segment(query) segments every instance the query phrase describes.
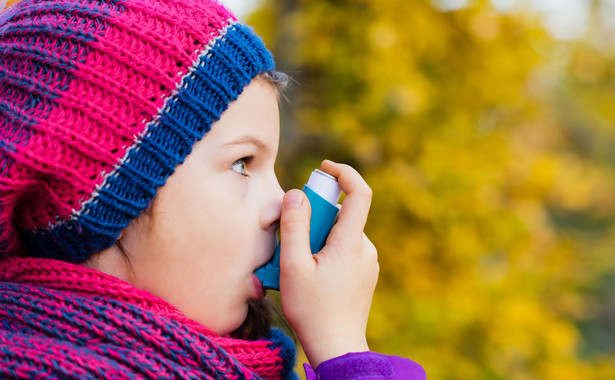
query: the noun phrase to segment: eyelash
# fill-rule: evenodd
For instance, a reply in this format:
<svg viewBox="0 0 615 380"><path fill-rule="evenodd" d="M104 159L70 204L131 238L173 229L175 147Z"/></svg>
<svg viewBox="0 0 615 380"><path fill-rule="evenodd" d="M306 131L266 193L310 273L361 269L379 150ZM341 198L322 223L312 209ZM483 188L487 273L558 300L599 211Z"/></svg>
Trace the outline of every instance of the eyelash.
<svg viewBox="0 0 615 380"><path fill-rule="evenodd" d="M233 169L233 168L236 164L243 163L245 171L247 172L247 165L251 163L254 158L254 156L247 156L235 161L231 166L231 170L233 170L237 172L239 174L245 177L247 177L250 175L246 173L242 173Z"/></svg>

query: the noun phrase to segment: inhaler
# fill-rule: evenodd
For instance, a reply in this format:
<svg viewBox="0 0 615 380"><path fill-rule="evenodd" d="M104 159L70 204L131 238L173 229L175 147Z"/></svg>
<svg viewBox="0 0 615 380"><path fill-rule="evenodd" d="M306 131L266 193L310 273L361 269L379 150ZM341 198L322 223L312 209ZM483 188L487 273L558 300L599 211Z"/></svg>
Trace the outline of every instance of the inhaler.
<svg viewBox="0 0 615 380"><path fill-rule="evenodd" d="M310 247L312 254L319 252L324 246L330 231L334 224L337 215L339 211L337 204L342 192L340 187L336 178L317 169L312 172L307 183L303 188L303 192L306 194L311 206L310 233ZM278 243L272 260L264 266L254 272L263 285L263 289L270 289L279 290L280 266L280 243Z"/></svg>

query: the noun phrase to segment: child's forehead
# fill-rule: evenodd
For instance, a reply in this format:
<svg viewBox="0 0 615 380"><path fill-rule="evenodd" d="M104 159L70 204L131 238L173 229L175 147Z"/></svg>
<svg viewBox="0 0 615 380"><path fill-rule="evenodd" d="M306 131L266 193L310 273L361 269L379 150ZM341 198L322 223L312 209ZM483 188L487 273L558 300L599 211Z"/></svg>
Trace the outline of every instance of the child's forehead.
<svg viewBox="0 0 615 380"><path fill-rule="evenodd" d="M247 86L237 100L231 103L229 107L221 116L219 120L212 125L212 129L205 138L216 138L224 148L231 148L243 145L251 145L262 150L268 151L276 148L279 137L279 110L275 91L271 84L264 81L255 80Z"/></svg>

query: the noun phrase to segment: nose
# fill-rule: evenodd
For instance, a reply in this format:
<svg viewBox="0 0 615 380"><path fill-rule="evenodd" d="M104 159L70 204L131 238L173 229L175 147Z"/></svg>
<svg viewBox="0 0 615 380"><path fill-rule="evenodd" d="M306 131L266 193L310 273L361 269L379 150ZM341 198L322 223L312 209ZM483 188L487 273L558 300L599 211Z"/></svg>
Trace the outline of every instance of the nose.
<svg viewBox="0 0 615 380"><path fill-rule="evenodd" d="M262 214L261 224L263 229L270 230L274 232L279 228L281 213L282 200L285 193L281 187L277 179L274 174L272 181L271 180L267 190L267 199L265 203L265 209Z"/></svg>

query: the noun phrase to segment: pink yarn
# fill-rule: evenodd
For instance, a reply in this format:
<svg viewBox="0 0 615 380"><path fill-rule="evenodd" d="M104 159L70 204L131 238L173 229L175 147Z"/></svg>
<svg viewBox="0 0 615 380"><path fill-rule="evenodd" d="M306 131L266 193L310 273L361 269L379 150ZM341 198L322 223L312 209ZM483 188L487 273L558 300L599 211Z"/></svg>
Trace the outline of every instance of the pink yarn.
<svg viewBox="0 0 615 380"><path fill-rule="evenodd" d="M74 35L65 36L62 44L51 41L47 45L29 46L23 43L14 55L13 59L38 58L37 63L57 67L59 61L74 68L69 70L72 80L67 75L56 77L57 81L43 81L26 72L10 73L9 77L24 78L35 84L30 91L36 93L41 88L54 95L56 106L52 107L44 117L17 111L36 122L33 127L38 133L30 138L27 146L14 153L16 161L44 172L46 166L63 185L42 195L41 200L52 194L56 197L56 202L36 208L18 223L24 228L32 229L69 218L104 180L105 174L111 171L162 106L179 84L204 47L214 39L235 16L221 6L202 5L197 1L147 1L123 2L121 7L104 2L91 2L84 13L67 19L61 13L51 16L44 14L38 22L46 27L75 30ZM28 5L28 11L33 15L49 5L33 3ZM102 12L106 27L86 15ZM96 35L95 39L75 41L81 35ZM30 28L33 21L15 21L16 28L25 22ZM45 151L45 160L39 159L41 150ZM15 165L13 170L24 170L23 166ZM128 83L122 78L134 78ZM99 136L92 136L94 130ZM55 3L69 2L60 0Z"/></svg>

